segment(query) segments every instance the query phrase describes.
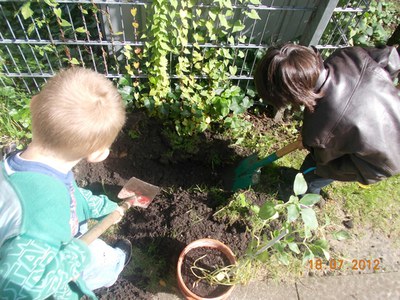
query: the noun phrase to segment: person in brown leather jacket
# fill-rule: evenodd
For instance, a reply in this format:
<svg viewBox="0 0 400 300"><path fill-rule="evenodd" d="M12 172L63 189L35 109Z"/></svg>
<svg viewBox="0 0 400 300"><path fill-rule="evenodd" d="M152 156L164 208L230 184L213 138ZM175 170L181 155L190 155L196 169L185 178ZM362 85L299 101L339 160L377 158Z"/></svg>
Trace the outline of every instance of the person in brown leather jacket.
<svg viewBox="0 0 400 300"><path fill-rule="evenodd" d="M396 89L393 81L400 71L400 56L395 47L372 48L350 47L336 50L330 57L323 61L316 48L290 44L286 44L282 46L270 48L257 66L254 77L258 94L262 99L278 108L290 105L296 109L304 108L304 117L301 135L304 147L310 151L300 169L306 173L305 177L309 186L308 192L320 193L321 188L335 180L344 181L357 181L363 184L370 184L400 173L400 90Z"/></svg>

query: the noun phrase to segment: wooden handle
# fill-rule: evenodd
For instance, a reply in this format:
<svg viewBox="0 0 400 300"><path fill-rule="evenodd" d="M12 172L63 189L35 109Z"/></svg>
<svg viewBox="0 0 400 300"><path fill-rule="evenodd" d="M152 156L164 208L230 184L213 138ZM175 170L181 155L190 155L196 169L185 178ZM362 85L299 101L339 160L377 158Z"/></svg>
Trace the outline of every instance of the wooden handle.
<svg viewBox="0 0 400 300"><path fill-rule="evenodd" d="M93 227L80 237L80 239L89 245L90 244L102 234L110 227L116 223L121 219L121 214L120 210L115 210L109 214L96 224ZM124 202L123 204L119 206L122 210L123 214L124 212L132 206L129 202Z"/></svg>
<svg viewBox="0 0 400 300"><path fill-rule="evenodd" d="M292 143L287 145L280 149L276 151L276 156L279 158L294 151L295 150L304 148L303 147L302 140L300 137L299 139Z"/></svg>

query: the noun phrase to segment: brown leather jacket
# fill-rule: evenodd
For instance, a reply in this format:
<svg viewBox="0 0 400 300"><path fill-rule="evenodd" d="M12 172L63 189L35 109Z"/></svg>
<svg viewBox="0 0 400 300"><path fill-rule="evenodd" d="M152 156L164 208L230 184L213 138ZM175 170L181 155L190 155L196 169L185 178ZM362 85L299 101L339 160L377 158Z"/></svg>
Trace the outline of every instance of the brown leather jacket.
<svg viewBox="0 0 400 300"><path fill-rule="evenodd" d="M358 181L364 184L370 184L391 176L400 173L400 91L394 87L393 80L400 69L400 59L399 55L394 47L386 47L381 49L352 47L337 50L324 62L325 68L318 81L318 88L325 92L325 96L318 100L314 113L305 112L302 132L303 144L311 153L317 164L316 174L323 177L343 181Z"/></svg>

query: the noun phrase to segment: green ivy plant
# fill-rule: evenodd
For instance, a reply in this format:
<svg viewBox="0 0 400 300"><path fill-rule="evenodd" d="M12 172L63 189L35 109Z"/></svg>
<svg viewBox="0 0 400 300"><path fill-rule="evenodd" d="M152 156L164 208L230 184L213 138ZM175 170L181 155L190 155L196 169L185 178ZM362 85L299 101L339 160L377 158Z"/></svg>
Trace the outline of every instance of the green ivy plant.
<svg viewBox="0 0 400 300"><path fill-rule="evenodd" d="M31 138L31 126L29 106L30 98L26 93L10 86L0 87L0 145L6 145L11 142L17 142L18 146L24 146Z"/></svg>
<svg viewBox="0 0 400 300"><path fill-rule="evenodd" d="M230 0L212 0L212 7L207 13L194 5L194 1L187 0L177 1L156 0L152 2L146 37L147 41L145 45L143 57L149 78L149 91L140 95L138 104L147 108L150 114L161 118L174 127L178 135L191 136L211 128L212 124L223 124L226 118L243 113L248 108L252 105L252 100L238 87L231 84L229 77L237 72L232 49L223 45L233 45L238 41L244 41L244 37L238 34L245 27L239 20L234 21L234 10ZM221 42L221 47L213 48L200 46L207 41ZM246 11L247 17L255 19L259 18L255 10ZM250 2L254 4L260 2L255 0L249 1L239 1L244 5ZM170 78L171 70L175 71L177 78ZM243 51L238 51L237 56L244 56Z"/></svg>
<svg viewBox="0 0 400 300"><path fill-rule="evenodd" d="M370 46L385 45L392 32L400 21L399 8L400 8L399 4L392 1L372 1L369 8L369 11L365 12L362 17L357 26L349 25L349 36L350 38L349 43L353 45Z"/></svg>
<svg viewBox="0 0 400 300"><path fill-rule="evenodd" d="M140 30L136 17L137 9L131 8L132 24L137 39L146 40L144 48L127 45L122 48L123 59L114 58L113 68L124 75L118 80L118 88L129 109L133 107L146 108L150 115L160 118L165 121L167 135L174 139L172 131L182 137L186 136L191 137L208 129L221 127L228 128L237 136L245 130L249 130L250 126L241 116L253 103L254 91L245 91L231 83L230 76L235 76L238 71L235 63L244 57L244 52L233 46L246 42L246 37L240 32L246 27L238 17L239 8L245 18L259 19L258 13L247 5L260 5L260 0L243 0L235 1L235 8L232 0L210 0L206 9L192 0L154 0L149 6L149 14L146 20L147 28ZM77 23L72 24L67 17L66 5L53 0L38 1L32 0L21 3L18 11L12 13L21 15L28 35L33 35L37 32L46 37L49 30L54 38L64 40L98 32L94 30L99 23L99 14L104 16L106 21L110 17L93 3L68 6L72 16L78 14L93 21L87 23L83 22L83 18L78 18ZM40 72L46 60L50 59L51 63L63 67L67 65L85 65L90 62L90 56L81 56L74 47L50 44L33 46L22 45L21 49L28 54L32 51L47 59L30 64L31 72ZM113 58L103 48L99 57L98 72L108 71L106 61ZM172 145L186 144L187 140L176 139L171 141ZM114 32L110 22L106 22L112 37L122 33ZM148 80L139 79L143 73L148 75ZM217 47L208 47L207 43L214 43ZM60 58L63 62L63 66L59 65ZM24 63L20 61L15 62L19 65ZM13 20L12 15L6 17ZM7 8L6 13L12 11ZM102 38L96 36L90 38Z"/></svg>
<svg viewBox="0 0 400 300"><path fill-rule="evenodd" d="M398 12L400 8L400 4L396 1L381 1L373 0L369 5L368 10L365 12L358 13L355 19L353 14L344 13L339 15L336 21L342 26L347 26L348 32L348 44L354 46L374 46L385 45L392 32L400 21L400 16ZM340 34L340 31L337 31L336 23L331 21L328 25L321 39L321 44L330 42L329 38ZM337 7L353 6L357 7L360 3L357 1L340 0ZM331 51L327 51L328 56Z"/></svg>

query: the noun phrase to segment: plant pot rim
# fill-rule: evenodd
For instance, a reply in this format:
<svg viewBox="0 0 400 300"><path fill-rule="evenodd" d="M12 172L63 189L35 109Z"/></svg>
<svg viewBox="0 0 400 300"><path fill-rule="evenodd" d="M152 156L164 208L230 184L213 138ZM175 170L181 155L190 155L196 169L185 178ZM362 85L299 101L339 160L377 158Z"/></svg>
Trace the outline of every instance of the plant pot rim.
<svg viewBox="0 0 400 300"><path fill-rule="evenodd" d="M237 263L236 257L230 248L226 245L218 240L209 238L203 238L194 241L188 244L182 251L179 256L177 266L177 273L178 285L180 289L184 295L186 299L201 300L219 300L226 299L230 295L234 288L234 285L230 286L222 295L216 297L210 298L202 297L192 292L186 285L183 280L181 271L183 262L185 257L188 252L194 249L199 248L206 247L216 249L222 252L229 260L232 265Z"/></svg>

